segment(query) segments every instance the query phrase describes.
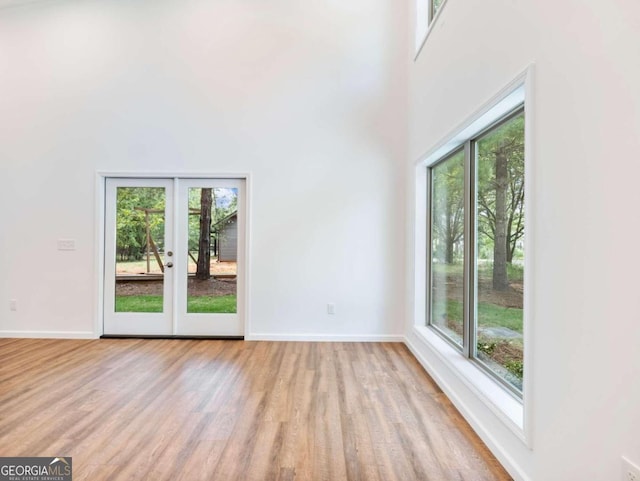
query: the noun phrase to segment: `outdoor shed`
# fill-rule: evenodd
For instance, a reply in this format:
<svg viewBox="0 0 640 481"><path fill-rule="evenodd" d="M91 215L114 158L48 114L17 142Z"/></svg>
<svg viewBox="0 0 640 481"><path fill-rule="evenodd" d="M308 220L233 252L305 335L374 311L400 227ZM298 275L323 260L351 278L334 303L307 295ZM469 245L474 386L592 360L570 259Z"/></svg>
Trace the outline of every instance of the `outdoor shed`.
<svg viewBox="0 0 640 481"><path fill-rule="evenodd" d="M218 247L218 260L221 262L235 262L237 259L237 241L238 237L237 220L237 211L235 211L230 214L216 223L214 226L214 235L217 235Z"/></svg>

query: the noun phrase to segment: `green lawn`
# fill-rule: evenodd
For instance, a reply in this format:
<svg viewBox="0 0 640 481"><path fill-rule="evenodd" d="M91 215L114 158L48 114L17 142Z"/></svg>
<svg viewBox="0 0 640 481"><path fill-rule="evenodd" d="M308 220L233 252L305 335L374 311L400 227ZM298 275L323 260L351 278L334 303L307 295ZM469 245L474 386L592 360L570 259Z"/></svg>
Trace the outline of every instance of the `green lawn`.
<svg viewBox="0 0 640 481"><path fill-rule="evenodd" d="M213 297L202 296L194 297L189 297L187 301L187 313L236 313L236 295L227 295L227 296ZM163 296L142 295L140 296L120 296L116 297L116 304L115 308L116 312L142 312L157 313L162 312Z"/></svg>
<svg viewBox="0 0 640 481"><path fill-rule="evenodd" d="M461 282L463 274L463 267L462 263L447 264L439 263L433 263L433 272L435 276L441 275L445 275L459 278ZM515 264L507 264L507 275L510 282L522 282L524 273L523 266ZM478 265L477 272L479 277L489 279L492 277L493 270L493 266L491 262L483 262Z"/></svg>
<svg viewBox="0 0 640 481"><path fill-rule="evenodd" d="M522 309L514 308L509 308L487 303L479 303L477 307L478 313L478 323L483 327L504 327L520 333L523 333L522 324ZM463 319L462 306L461 301L447 300L446 308L447 310L447 318L452 319ZM435 313L443 311L437 304L434 308Z"/></svg>
<svg viewBox="0 0 640 481"><path fill-rule="evenodd" d="M523 333L523 310L521 309L498 306L494 304L482 303L478 303L478 323L483 327L504 327L520 333Z"/></svg>
<svg viewBox="0 0 640 481"><path fill-rule="evenodd" d="M212 297L203 296L195 297L189 297L187 302L188 306L187 311L189 313L236 313L236 295L226 295L228 296Z"/></svg>

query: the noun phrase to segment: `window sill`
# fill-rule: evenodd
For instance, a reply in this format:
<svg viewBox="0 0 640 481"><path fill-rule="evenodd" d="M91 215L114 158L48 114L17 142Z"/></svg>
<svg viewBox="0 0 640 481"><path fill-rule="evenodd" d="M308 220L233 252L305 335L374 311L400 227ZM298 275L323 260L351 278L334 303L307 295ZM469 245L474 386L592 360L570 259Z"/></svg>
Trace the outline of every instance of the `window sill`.
<svg viewBox="0 0 640 481"><path fill-rule="evenodd" d="M463 356L432 329L422 326L414 326L414 331L418 338L449 368L451 372L493 412L525 445L529 445L524 427L524 407L522 401L517 399L495 380L480 368Z"/></svg>

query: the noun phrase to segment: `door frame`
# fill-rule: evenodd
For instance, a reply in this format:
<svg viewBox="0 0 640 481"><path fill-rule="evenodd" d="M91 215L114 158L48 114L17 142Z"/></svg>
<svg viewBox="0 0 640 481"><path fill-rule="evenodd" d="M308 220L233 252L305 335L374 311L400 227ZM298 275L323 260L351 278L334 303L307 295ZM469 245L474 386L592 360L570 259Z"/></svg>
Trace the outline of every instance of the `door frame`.
<svg viewBox="0 0 640 481"><path fill-rule="evenodd" d="M95 257L95 271L96 279L94 337L99 339L104 333L104 328L105 258L106 182L107 178L155 179L159 178L170 179L235 179L244 181L244 209L245 229L243 242L238 247L244 250L244 263L239 268L238 274L239 278L244 284L244 297L238 300L237 308L238 314L242 319L244 327L244 337L249 336L250 330L250 273L251 257L250 252L251 200L251 175L246 173L178 172L144 172L100 171L96 173L95 236L95 245L97 249Z"/></svg>

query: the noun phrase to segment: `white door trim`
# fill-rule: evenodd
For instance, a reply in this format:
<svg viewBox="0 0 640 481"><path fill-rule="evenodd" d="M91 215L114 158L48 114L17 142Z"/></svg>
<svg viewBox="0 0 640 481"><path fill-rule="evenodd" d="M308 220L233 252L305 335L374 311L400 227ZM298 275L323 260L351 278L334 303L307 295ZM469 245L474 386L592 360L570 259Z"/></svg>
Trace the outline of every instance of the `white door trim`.
<svg viewBox="0 0 640 481"><path fill-rule="evenodd" d="M97 288L95 292L95 302L94 337L98 338L104 334L104 304L105 250L106 178L151 178L188 179L192 178L215 179L235 179L244 180L244 201L245 233L242 247L244 251L245 261L241 267L242 271L238 273L244 282L244 295L242 301L242 306L238 304L238 312L242 308L244 324L244 338L251 334L251 311L250 307L251 289L251 252L250 248L251 244L250 232L251 222L251 195L252 189L251 174L246 172L221 173L217 172L157 172L97 171L95 179L95 190L96 194L95 211L95 236L94 243L96 247L95 264L95 284Z"/></svg>

